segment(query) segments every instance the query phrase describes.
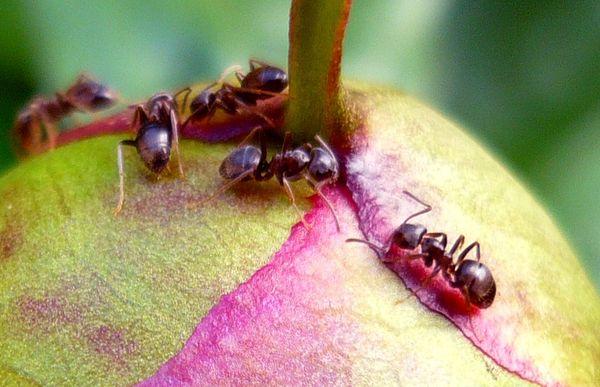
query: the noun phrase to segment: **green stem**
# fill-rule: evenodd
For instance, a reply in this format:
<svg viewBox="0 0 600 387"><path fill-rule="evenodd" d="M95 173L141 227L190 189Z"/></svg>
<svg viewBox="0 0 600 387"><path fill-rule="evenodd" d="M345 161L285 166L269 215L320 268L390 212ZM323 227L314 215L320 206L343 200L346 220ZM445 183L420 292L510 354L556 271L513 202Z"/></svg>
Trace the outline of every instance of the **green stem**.
<svg viewBox="0 0 600 387"><path fill-rule="evenodd" d="M311 139L317 132L327 136L333 131L340 106L340 76L343 40L351 6L352 0L329 0L325 1L305 0L292 0L289 37L290 41L289 58L290 97L286 121L286 127L300 139Z"/></svg>

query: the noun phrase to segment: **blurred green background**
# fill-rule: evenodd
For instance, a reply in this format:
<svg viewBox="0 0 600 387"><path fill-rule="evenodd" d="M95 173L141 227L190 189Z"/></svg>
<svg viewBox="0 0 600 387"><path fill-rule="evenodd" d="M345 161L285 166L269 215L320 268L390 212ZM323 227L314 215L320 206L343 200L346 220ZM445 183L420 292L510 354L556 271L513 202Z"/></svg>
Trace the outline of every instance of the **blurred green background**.
<svg viewBox="0 0 600 387"><path fill-rule="evenodd" d="M445 1L355 0L345 46L344 73L346 77L393 85L415 95L460 122L510 166L552 212L583 258L596 285L600 287L600 206L598 202L600 186L600 1L523 1L513 4L496 1ZM286 64L289 1L277 0L245 1L162 1L154 0L100 1L4 1L0 2L0 172L16 163L9 142L9 130L18 109L35 93L49 93L66 86L80 70L87 70L121 91L128 100L140 99L162 89L173 89L194 81L213 79L227 66L254 57L282 65Z"/></svg>

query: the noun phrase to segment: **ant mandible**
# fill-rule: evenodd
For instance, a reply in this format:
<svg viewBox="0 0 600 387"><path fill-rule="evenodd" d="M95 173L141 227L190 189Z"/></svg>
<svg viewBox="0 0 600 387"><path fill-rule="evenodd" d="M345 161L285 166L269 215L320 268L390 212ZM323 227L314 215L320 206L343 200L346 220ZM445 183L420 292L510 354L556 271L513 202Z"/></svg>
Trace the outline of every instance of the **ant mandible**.
<svg viewBox="0 0 600 387"><path fill-rule="evenodd" d="M117 101L116 93L87 74L80 74L69 88L64 92L58 92L52 97L37 96L27 104L25 108L17 115L13 130L21 146L28 154L36 154L48 149L55 148L58 135L56 124L74 111L93 112L110 107Z"/></svg>
<svg viewBox="0 0 600 387"><path fill-rule="evenodd" d="M249 61L250 67L250 72L244 76L237 64L226 69L218 80L205 88L194 98L190 104L191 113L181 126L185 127L190 121L210 120L218 108L230 115L234 115L244 111L248 111L262 118L269 126L275 127L269 118L249 108L256 106L258 100L268 99L279 95L287 88L288 80L286 72L280 68L252 59ZM240 83L240 88L224 82L225 78L233 71ZM191 88L185 88L186 93L182 103L185 109L188 96L191 92ZM216 85L221 86L215 90Z"/></svg>
<svg viewBox="0 0 600 387"><path fill-rule="evenodd" d="M451 287L459 289L465 298L469 306L472 304L481 309L487 308L493 303L496 292L496 285L490 269L480 262L480 244L476 241L469 245L460 253L455 262L453 256L461 248L465 239L461 234L447 252L447 234L438 232L428 234L426 226L408 221L431 210L431 206L425 203L407 191L402 192L425 207L425 208L411 215L393 232L385 246L381 247L367 240L350 238L346 242L357 242L364 243L374 250L382 261L390 261L386 258L393 246L403 250L414 250L419 248L420 252L408 255L407 259L422 259L428 268L435 264L431 273L416 293L440 272ZM474 248L476 252L476 260L466 259L467 256Z"/></svg>
<svg viewBox="0 0 600 387"><path fill-rule="evenodd" d="M332 205L322 192L322 186L334 183L339 178L339 165L334 153L320 136L314 136L321 146L315 147L307 143L295 148L291 149L291 134L286 132L281 152L274 155L270 162L267 162L267 149L266 142L262 134L263 127L257 127L226 157L220 166L219 171L221 177L229 181L202 203L209 201L241 181L253 179L257 181L265 181L275 176L287 195L305 227L310 228L296 203L295 196L289 183L304 178L314 190L324 201L333 214L337 229L340 229L338 218ZM259 138L259 147L248 144L257 133Z"/></svg>
<svg viewBox="0 0 600 387"><path fill-rule="evenodd" d="M140 104L135 107L132 123L132 127L136 130L137 134L135 140L124 140L119 143L117 149L117 157L120 183L119 202L114 212L117 216L122 208L124 201L124 169L123 146L134 146L147 168L159 176L167 166L170 160L172 147L177 159L178 168L180 177L184 177L183 169L179 149L179 120L177 110L177 104L175 98L179 92L174 95L166 93L159 93L154 95L144 104Z"/></svg>

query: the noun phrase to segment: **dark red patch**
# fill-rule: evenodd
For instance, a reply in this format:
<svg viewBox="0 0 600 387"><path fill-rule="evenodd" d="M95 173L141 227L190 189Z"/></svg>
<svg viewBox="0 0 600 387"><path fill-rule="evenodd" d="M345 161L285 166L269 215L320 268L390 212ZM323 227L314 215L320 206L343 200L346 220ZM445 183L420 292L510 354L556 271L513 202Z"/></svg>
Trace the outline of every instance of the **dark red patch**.
<svg viewBox="0 0 600 387"><path fill-rule="evenodd" d="M265 121L255 114L249 113L242 113L235 115L223 115L221 119L205 120L191 123L181 130L181 137L201 140L207 142L221 142L246 135L253 128L258 125L265 125ZM57 140L58 147L72 142L102 135L127 133L132 132L131 127L132 109L128 108L124 111L104 119L99 120L83 126L60 133ZM266 116L279 128L283 126L284 109L287 96L281 95L264 101L260 101L255 109L259 113Z"/></svg>
<svg viewBox="0 0 600 387"><path fill-rule="evenodd" d="M7 259L11 257L15 252L22 244L23 240L23 232L22 227L20 223L13 221L9 221L0 232L0 260Z"/></svg>
<svg viewBox="0 0 600 387"><path fill-rule="evenodd" d="M28 296L22 296L17 302L19 313L19 317L24 324L26 329L31 330L37 330L46 333L58 330L62 326L77 323L82 320L82 315L80 309L76 306L69 303L66 298L59 296L47 296L38 299Z"/></svg>
<svg viewBox="0 0 600 387"><path fill-rule="evenodd" d="M267 126L264 120L257 115L250 113L244 113L235 115L222 115L218 121L216 118L208 122L205 120L197 122L192 122L182 129L182 138L198 139L210 143L221 142L244 136L250 132L255 126ZM283 125L283 120L285 109L285 104L288 96L282 95L262 101L259 101L255 111L266 116L272 121L276 128L281 128Z"/></svg>
<svg viewBox="0 0 600 387"><path fill-rule="evenodd" d="M108 357L116 363L123 367L126 367L126 359L137 351L138 347L137 342L127 337L126 331L123 329L116 329L107 325L101 325L101 326L90 329L85 335L87 342L94 351L100 354Z"/></svg>

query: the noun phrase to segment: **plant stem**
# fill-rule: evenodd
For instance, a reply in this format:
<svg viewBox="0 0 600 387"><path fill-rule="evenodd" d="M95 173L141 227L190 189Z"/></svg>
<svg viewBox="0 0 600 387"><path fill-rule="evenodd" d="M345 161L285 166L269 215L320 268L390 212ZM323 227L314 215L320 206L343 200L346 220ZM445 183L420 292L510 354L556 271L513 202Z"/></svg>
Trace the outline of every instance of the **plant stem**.
<svg viewBox="0 0 600 387"><path fill-rule="evenodd" d="M325 1L305 0L293 0L290 15L290 40L289 61L290 97L286 122L287 129L295 134L296 138L307 140L319 133L328 136L333 130L341 103L340 92L340 76L343 40L352 2L351 0L329 0Z"/></svg>

